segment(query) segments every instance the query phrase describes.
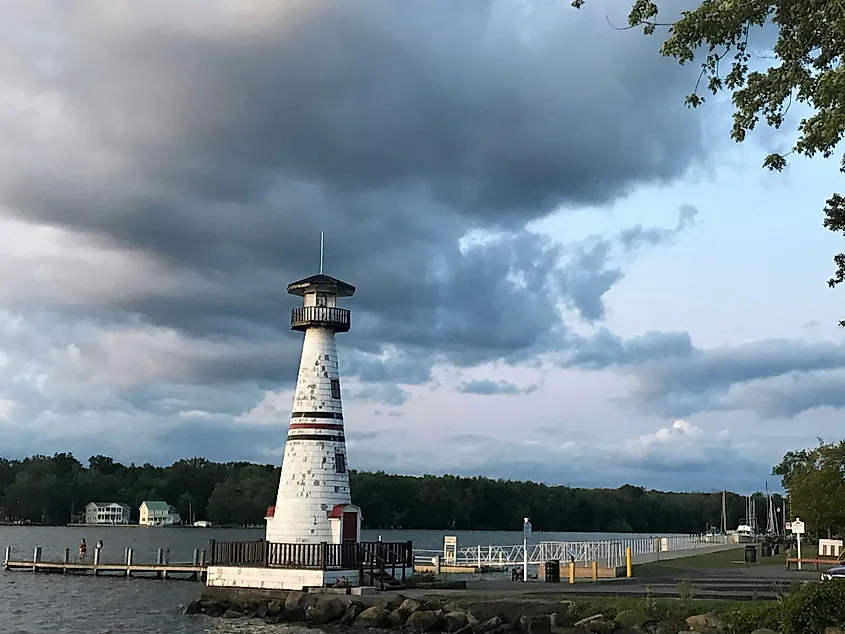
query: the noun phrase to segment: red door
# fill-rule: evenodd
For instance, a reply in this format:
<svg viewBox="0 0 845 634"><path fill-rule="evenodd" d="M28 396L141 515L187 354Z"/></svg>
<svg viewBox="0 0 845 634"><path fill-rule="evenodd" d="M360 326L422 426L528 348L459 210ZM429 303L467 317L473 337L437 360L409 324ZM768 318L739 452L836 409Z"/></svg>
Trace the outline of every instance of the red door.
<svg viewBox="0 0 845 634"><path fill-rule="evenodd" d="M357 543L358 539L357 530L357 513L353 512L344 512L342 520L342 543Z"/></svg>

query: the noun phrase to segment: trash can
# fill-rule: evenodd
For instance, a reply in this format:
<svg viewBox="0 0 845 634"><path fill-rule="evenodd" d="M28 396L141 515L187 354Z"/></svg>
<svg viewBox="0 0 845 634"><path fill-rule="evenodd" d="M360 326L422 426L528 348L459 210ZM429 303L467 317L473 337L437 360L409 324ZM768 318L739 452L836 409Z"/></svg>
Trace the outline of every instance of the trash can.
<svg viewBox="0 0 845 634"><path fill-rule="evenodd" d="M560 560L551 560L545 562L545 581L547 582L560 583Z"/></svg>
<svg viewBox="0 0 845 634"><path fill-rule="evenodd" d="M757 550L755 545L747 545L745 548L745 563L752 564L757 563Z"/></svg>

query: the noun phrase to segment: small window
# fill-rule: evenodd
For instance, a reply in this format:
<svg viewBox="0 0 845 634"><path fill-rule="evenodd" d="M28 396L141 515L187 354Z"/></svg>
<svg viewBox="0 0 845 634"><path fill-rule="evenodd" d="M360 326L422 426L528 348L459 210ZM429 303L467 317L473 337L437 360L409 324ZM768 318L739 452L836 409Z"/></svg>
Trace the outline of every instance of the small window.
<svg viewBox="0 0 845 634"><path fill-rule="evenodd" d="M330 383L331 385L331 392L332 398L337 399L341 399L340 383L338 379L331 379Z"/></svg>
<svg viewBox="0 0 845 634"><path fill-rule="evenodd" d="M316 296L316 306L327 306L327 295L324 293L317 293Z"/></svg>
<svg viewBox="0 0 845 634"><path fill-rule="evenodd" d="M335 453L335 464L337 473L346 473L346 467L345 454L341 453Z"/></svg>

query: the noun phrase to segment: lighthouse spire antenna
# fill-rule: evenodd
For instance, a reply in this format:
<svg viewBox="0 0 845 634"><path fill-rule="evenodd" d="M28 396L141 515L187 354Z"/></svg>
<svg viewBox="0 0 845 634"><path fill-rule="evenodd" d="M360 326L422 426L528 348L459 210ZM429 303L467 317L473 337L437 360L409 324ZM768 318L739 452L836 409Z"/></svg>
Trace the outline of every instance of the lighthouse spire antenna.
<svg viewBox="0 0 845 634"><path fill-rule="evenodd" d="M320 239L320 265L319 270L320 274L323 274L324 249L324 234L321 230Z"/></svg>

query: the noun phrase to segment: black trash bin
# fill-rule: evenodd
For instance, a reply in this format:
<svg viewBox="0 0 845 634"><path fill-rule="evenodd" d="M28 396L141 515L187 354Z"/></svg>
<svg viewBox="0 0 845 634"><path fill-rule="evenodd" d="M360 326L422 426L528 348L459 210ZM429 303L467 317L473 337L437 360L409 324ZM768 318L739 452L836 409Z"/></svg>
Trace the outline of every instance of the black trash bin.
<svg viewBox="0 0 845 634"><path fill-rule="evenodd" d="M753 564L757 562L757 550L755 545L747 545L745 548L745 563Z"/></svg>
<svg viewBox="0 0 845 634"><path fill-rule="evenodd" d="M560 583L560 560L551 560L545 562L545 581L549 582Z"/></svg>

